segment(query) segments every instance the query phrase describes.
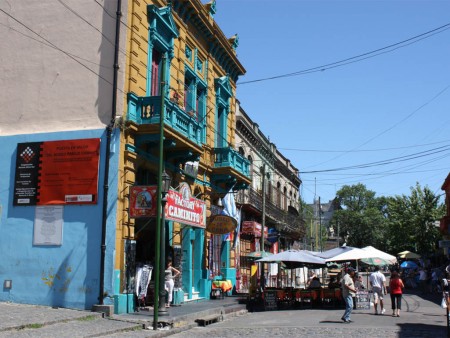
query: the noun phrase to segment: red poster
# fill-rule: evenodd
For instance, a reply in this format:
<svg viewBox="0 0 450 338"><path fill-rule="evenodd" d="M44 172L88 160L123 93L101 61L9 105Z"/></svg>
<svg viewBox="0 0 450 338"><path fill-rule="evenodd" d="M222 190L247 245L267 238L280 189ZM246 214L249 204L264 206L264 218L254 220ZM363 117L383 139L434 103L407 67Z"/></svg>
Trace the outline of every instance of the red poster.
<svg viewBox="0 0 450 338"><path fill-rule="evenodd" d="M86 139L40 142L18 144L17 151L15 187L13 205L32 205L77 204L96 204L98 197L98 179L100 148L100 139Z"/></svg>
<svg viewBox="0 0 450 338"><path fill-rule="evenodd" d="M80 139L78 140L72 140L45 142L41 144L40 165L39 172L40 180L38 198L38 205L59 204L96 204L98 195L98 177L100 146L100 139Z"/></svg>

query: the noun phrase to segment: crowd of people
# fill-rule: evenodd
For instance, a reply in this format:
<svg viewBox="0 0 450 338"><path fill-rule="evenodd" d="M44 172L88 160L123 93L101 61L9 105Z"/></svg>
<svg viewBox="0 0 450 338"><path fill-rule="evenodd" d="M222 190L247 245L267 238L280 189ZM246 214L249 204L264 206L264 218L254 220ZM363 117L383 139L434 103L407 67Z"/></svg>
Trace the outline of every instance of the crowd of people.
<svg viewBox="0 0 450 338"><path fill-rule="evenodd" d="M403 290L407 287L414 288L419 287L422 294L437 293L443 295L443 301L448 308L450 305L450 263L444 267L428 267L420 266L416 269L401 269L398 265L393 267L391 270L389 282L387 282L385 275L378 267L374 267L372 272L369 277L369 282L373 295L374 315L384 315L386 311L384 302L384 298L389 292L391 301L392 317L399 317L402 306L402 300ZM337 280L332 278L328 287L341 287L344 301L345 301L345 311L341 319L346 323L350 323L352 310L354 309L354 302L357 291L365 288L362 280L353 267L348 267L343 277Z"/></svg>

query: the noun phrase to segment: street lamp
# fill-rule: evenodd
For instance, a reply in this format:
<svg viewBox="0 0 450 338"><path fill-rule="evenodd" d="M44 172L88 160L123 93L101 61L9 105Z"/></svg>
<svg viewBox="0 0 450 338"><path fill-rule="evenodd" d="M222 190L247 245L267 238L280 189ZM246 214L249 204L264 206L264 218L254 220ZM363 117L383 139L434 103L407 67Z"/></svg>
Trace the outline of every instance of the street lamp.
<svg viewBox="0 0 450 338"><path fill-rule="evenodd" d="M160 237L160 271L159 282L160 280L158 312L160 316L168 315L168 311L166 307L167 300L167 296L164 285L165 285L165 271L166 267L165 238L165 206L167 202L166 196L170 188L171 182L171 177L164 171L162 175L161 195L161 214Z"/></svg>

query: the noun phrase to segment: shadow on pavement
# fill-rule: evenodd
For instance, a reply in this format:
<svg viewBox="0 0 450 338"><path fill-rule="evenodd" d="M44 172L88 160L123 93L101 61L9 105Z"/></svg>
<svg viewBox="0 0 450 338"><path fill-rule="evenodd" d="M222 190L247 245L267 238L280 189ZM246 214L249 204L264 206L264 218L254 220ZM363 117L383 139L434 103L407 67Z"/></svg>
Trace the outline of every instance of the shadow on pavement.
<svg viewBox="0 0 450 338"><path fill-rule="evenodd" d="M410 338L413 331L415 337L447 337L447 328L437 325L422 324L416 323L418 324L406 323L402 323L398 324L401 330L398 336L400 338Z"/></svg>

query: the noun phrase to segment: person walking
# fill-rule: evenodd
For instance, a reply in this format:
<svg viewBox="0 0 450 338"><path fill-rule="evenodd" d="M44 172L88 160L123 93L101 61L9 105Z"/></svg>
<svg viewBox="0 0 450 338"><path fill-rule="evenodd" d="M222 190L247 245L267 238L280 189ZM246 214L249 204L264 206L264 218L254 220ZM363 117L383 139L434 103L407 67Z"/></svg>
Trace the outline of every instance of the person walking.
<svg viewBox="0 0 450 338"><path fill-rule="evenodd" d="M378 315L378 301L380 304L380 313L382 316L385 312L383 300L383 295L386 294L386 279L383 273L381 273L378 266L374 267L374 272L370 275L369 279L370 285L371 285L374 297L374 301L375 315Z"/></svg>
<svg viewBox="0 0 450 338"><path fill-rule="evenodd" d="M351 323L351 315L353 308L353 299L352 297L356 296L356 289L354 284L353 277L356 271L351 267L349 267L346 274L344 276L341 281L343 298L346 306L344 314L341 318L345 323Z"/></svg>
<svg viewBox="0 0 450 338"><path fill-rule="evenodd" d="M392 314L393 317L400 317L401 303L402 297L402 293L404 286L403 282L399 277L399 275L397 271L393 271L391 275L390 284L389 282L390 289L390 293L393 313Z"/></svg>
<svg viewBox="0 0 450 338"><path fill-rule="evenodd" d="M427 276L427 271L424 267L421 267L420 271L419 269L419 284L422 295L427 293L427 280L428 274Z"/></svg>
<svg viewBox="0 0 450 338"><path fill-rule="evenodd" d="M446 267L445 272L445 276L442 278L441 283L441 287L443 295L443 300L445 301L445 305L449 306L450 296L450 265Z"/></svg>
<svg viewBox="0 0 450 338"><path fill-rule="evenodd" d="M167 266L165 272L165 290L167 291L168 295L166 305L167 308L170 307L171 301L172 303L172 298L174 286L174 278L176 278L181 272L172 266L172 261L168 259Z"/></svg>

